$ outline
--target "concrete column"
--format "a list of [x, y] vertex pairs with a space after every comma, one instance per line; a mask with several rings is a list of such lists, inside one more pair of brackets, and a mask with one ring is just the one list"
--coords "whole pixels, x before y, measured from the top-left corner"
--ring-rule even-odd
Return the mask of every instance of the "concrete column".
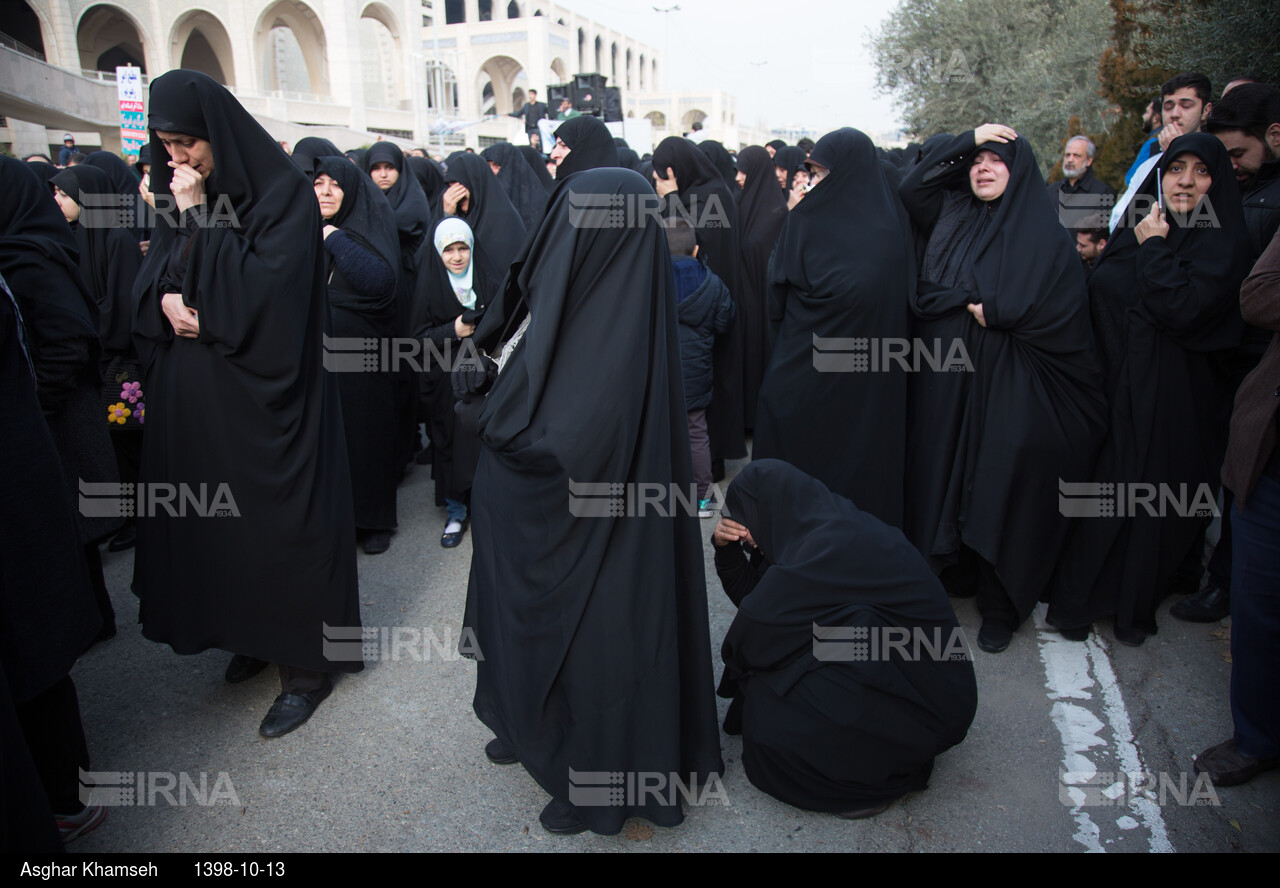
[[[465, 0], [464, 4], [465, 12], [465, 20], [467, 24], [472, 24], [480, 21], [478, 0]], [[442, 0], [441, 4], [442, 8], [444, 4]]]
[[53, 65], [78, 72], [80, 68], [79, 54], [76, 42], [75, 21], [70, 5], [70, 0], [51, 0], [42, 7], [47, 12], [49, 33], [44, 34], [46, 60]]

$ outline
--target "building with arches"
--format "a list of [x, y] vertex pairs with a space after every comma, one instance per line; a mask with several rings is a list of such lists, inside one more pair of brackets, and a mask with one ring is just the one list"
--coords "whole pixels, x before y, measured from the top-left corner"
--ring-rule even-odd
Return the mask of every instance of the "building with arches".
[[[663, 92], [664, 63], [658, 50], [565, 8], [538, 0], [125, 0], [20, 0], [5, 6], [16, 11], [0, 28], [0, 111], [8, 123], [0, 137], [21, 153], [71, 130], [81, 143], [119, 149], [114, 68], [128, 64], [142, 68], [144, 87], [151, 75], [180, 67], [199, 69], [225, 85], [278, 138], [294, 140], [308, 134], [325, 135], [341, 145], [367, 142], [379, 135], [425, 145], [443, 121], [479, 121], [488, 115], [505, 115], [522, 107], [532, 87], [546, 100], [546, 85], [569, 81], [575, 73], [601, 73], [622, 90], [624, 116], [651, 119], [655, 138], [688, 130], [687, 120], [707, 118], [706, 130], [737, 147], [736, 98], [725, 93], [671, 94]], [[503, 138], [522, 140], [522, 127], [516, 118], [497, 117], [463, 129], [449, 142], [473, 144]]]

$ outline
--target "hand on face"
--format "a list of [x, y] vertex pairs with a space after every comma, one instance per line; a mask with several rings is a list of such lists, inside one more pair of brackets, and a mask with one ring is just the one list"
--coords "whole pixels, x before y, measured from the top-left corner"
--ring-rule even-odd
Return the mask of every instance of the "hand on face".
[[170, 160], [167, 165], [173, 169], [173, 174], [170, 187], [179, 211], [185, 211], [195, 206], [206, 202], [206, 195], [204, 185], [204, 180], [197, 171], [187, 164]]

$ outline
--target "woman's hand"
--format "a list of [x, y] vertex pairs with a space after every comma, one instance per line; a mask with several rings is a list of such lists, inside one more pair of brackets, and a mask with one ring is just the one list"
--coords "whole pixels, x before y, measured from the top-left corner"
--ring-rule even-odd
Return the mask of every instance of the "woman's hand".
[[793, 185], [787, 203], [788, 210], [794, 209], [797, 204], [803, 199], [807, 191], [807, 183], [802, 183], [797, 181]]
[[172, 326], [176, 335], [180, 337], [194, 339], [198, 337], [199, 331], [198, 313], [184, 304], [181, 293], [165, 293], [162, 299], [162, 310]]
[[464, 198], [470, 196], [468, 191], [461, 183], [455, 182], [445, 190], [442, 199], [442, 204], [445, 214], [450, 215], [457, 215], [458, 206]]
[[729, 543], [744, 540], [754, 547], [755, 543], [748, 529], [743, 525], [729, 518], [721, 517], [718, 522], [713, 532], [713, 542], [717, 547], [721, 547]]
[[474, 333], [476, 325], [464, 323], [460, 314], [455, 320], [454, 328], [455, 336], [460, 340], [470, 336]]
[[169, 161], [168, 165], [174, 170], [171, 185], [171, 190], [180, 212], [184, 212], [194, 206], [206, 202], [206, 195], [202, 176], [188, 165]]
[[976, 303], [967, 305], [967, 310], [973, 315], [975, 319], [981, 326], [986, 327], [986, 323], [982, 303]]
[[155, 204], [154, 194], [150, 191], [149, 184], [149, 173], [143, 176], [138, 189], [140, 194], [146, 203], [154, 210]]
[[329, 236], [339, 231], [339, 228], [330, 224], [326, 224], [323, 228], [323, 239], [327, 240]]
[[1000, 124], [984, 124], [974, 129], [975, 145], [979, 146], [987, 142], [995, 142], [1006, 143], [1018, 138], [1018, 134], [1010, 127]]
[[1138, 244], [1144, 243], [1148, 238], [1155, 237], [1167, 238], [1171, 228], [1165, 219], [1163, 211], [1158, 206], [1134, 227], [1134, 233]]

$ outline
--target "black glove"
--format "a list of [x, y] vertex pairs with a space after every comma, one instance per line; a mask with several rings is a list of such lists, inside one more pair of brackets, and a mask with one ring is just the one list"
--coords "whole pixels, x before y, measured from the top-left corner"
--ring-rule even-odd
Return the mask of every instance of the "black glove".
[[480, 353], [462, 359], [455, 366], [451, 374], [451, 384], [455, 398], [462, 400], [474, 395], [484, 395], [492, 385], [497, 376], [498, 368], [496, 363], [486, 355]]

